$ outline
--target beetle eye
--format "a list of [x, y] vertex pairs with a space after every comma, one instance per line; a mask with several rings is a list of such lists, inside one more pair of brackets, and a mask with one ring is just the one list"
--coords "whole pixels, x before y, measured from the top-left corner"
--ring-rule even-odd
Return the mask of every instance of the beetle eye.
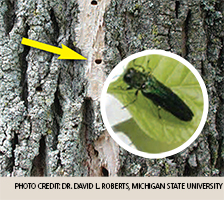
[[131, 82], [131, 78], [130, 74], [126, 74], [124, 77], [124, 81], [127, 83], [130, 83]]
[[128, 70], [128, 73], [132, 73], [132, 74], [136, 72], [135, 69], [131, 68]]

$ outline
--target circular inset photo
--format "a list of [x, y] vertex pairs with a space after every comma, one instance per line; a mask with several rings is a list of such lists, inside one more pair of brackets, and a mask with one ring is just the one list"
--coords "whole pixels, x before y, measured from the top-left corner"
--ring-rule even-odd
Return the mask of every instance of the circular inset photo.
[[119, 63], [111, 72], [106, 81], [102, 92], [101, 101], [101, 111], [104, 123], [109, 133], [120, 146], [132, 153], [143, 157], [152, 158], [163, 158], [177, 153], [188, 147], [199, 135], [206, 121], [208, 110], [208, 97], [205, 85], [200, 75], [194, 67], [187, 61], [178, 55], [168, 52], [160, 50], [147, 50], [130, 56]]

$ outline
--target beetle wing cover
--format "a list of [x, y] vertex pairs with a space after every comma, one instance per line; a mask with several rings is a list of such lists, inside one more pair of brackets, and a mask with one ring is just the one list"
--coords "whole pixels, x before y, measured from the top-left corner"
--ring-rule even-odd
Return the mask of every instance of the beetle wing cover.
[[171, 113], [175, 116], [181, 120], [186, 121], [190, 121], [194, 115], [192, 111], [190, 109], [181, 98], [176, 95], [171, 89], [167, 87], [163, 84], [154, 78], [153, 88], [152, 86], [151, 89], [147, 89], [147, 85], [146, 88], [142, 90], [142, 94], [146, 97], [153, 101], [154, 104], [161, 107], [167, 111]]

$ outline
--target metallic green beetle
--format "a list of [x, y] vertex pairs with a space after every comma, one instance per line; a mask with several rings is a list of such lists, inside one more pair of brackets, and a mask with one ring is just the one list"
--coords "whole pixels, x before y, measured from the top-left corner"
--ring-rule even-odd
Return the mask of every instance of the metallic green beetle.
[[137, 99], [138, 92], [141, 91], [144, 96], [152, 101], [155, 105], [164, 109], [172, 114], [179, 119], [183, 121], [191, 121], [194, 115], [190, 108], [185, 104], [183, 100], [174, 93], [171, 89], [167, 87], [156, 79], [151, 73], [147, 72], [145, 72], [144, 68], [141, 72], [141, 70], [137, 70], [134, 68], [129, 68], [126, 72], [123, 78], [124, 82], [128, 83], [128, 88], [125, 90], [136, 89], [135, 96], [137, 97], [131, 103], [135, 102]]

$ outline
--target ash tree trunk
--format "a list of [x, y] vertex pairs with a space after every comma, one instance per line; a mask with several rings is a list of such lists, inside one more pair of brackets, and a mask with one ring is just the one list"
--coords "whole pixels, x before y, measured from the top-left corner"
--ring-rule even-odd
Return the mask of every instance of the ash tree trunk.
[[[223, 64], [224, 56], [223, 43], [224, 31], [223, 18], [224, 6], [221, 0], [188, 0], [179, 1], [157, 0], [153, 1], [143, 0], [101, 0], [95, 1], [67, 0], [2, 0], [0, 4], [0, 83], [0, 176], [223, 176], [224, 156], [224, 94]], [[103, 84], [109, 72], [123, 59], [132, 54], [147, 49], [163, 49], [180, 55], [189, 61], [198, 70], [205, 82], [209, 96], [209, 112], [206, 124], [198, 139], [189, 147], [180, 153], [164, 159], [146, 159], [131, 154], [119, 147], [108, 134], [101, 119], [99, 99]], [[88, 58], [88, 61], [74, 61], [58, 60], [56, 55], [22, 45], [20, 40], [24, 37], [60, 47], [62, 43]]]

